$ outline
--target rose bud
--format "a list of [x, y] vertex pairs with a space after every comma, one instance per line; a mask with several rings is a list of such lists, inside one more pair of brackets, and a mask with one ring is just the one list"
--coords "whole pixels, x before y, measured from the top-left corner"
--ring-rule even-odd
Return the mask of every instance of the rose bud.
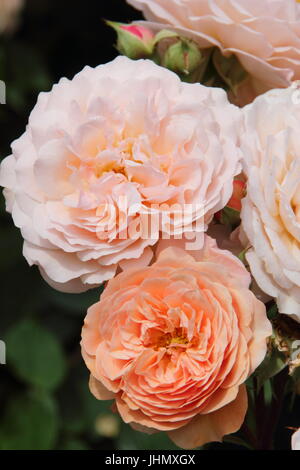
[[162, 30], [155, 38], [158, 62], [163, 66], [179, 74], [185, 75], [189, 75], [196, 71], [202, 65], [207, 62], [206, 60], [206, 55], [204, 56], [195, 42], [186, 38], [179, 37], [177, 34], [167, 30]]
[[154, 35], [149, 29], [142, 26], [130, 24], [124, 24], [115, 22], [107, 21], [107, 24], [113, 28], [117, 33], [117, 48], [120, 53], [132, 59], [146, 58], [150, 56], [152, 52], [154, 44]]

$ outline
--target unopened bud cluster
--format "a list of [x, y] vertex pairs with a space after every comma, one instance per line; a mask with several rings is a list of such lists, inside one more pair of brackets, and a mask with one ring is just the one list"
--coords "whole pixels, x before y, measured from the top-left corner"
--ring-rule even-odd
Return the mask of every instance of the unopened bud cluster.
[[189, 76], [195, 72], [204, 70], [207, 64], [209, 55], [208, 51], [201, 51], [196, 43], [190, 39], [184, 38], [171, 31], [163, 30], [156, 35], [150, 30], [143, 26], [133, 24], [129, 25], [113, 22], [107, 22], [110, 26], [114, 28], [117, 34], [117, 42], [116, 47], [120, 53], [127, 56], [132, 59], [148, 58], [153, 60], [158, 64], [175, 72], [184, 78]]

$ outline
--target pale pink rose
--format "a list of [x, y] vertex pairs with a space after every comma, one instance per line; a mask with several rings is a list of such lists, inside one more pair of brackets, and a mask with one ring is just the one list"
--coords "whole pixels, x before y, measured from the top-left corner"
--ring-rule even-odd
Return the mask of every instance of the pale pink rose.
[[23, 5], [24, 0], [0, 0], [0, 33], [6, 33], [12, 30], [16, 25], [19, 13]]
[[291, 444], [292, 446], [292, 450], [300, 450], [300, 427], [292, 436], [292, 440]]
[[143, 11], [145, 18], [150, 21], [146, 24], [155, 31], [165, 28], [174, 30], [197, 41], [201, 48], [218, 47], [225, 56], [234, 54], [248, 73], [250, 77], [240, 89], [238, 98], [239, 104], [250, 102], [255, 96], [272, 88], [279, 88], [288, 86], [293, 80], [300, 79], [300, 4], [295, 0], [149, 0], [127, 0], [129, 4]]
[[245, 172], [248, 177], [247, 190], [247, 196], [243, 199], [241, 215], [243, 233], [248, 239], [249, 250], [245, 254], [253, 276], [261, 289], [276, 300], [280, 312], [291, 315], [295, 320], [300, 321], [300, 107], [299, 92], [293, 87], [283, 90], [273, 90], [256, 99], [253, 104], [246, 106], [243, 111], [245, 118], [246, 131], [242, 138], [242, 148], [245, 159]]
[[[114, 276], [118, 268], [129, 267], [130, 261], [148, 264], [152, 256], [151, 246], [163, 235], [175, 234], [180, 237], [184, 233], [194, 231], [203, 232], [216, 211], [224, 207], [231, 196], [234, 176], [240, 171], [238, 139], [241, 116], [237, 108], [229, 104], [224, 90], [182, 83], [175, 74], [148, 61], [132, 61], [125, 57], [119, 57], [112, 62], [94, 69], [87, 67], [71, 80], [63, 79], [48, 93], [42, 93], [30, 117], [26, 132], [11, 145], [13, 153], [1, 163], [0, 184], [4, 186], [7, 207], [25, 239], [24, 254], [30, 265], [37, 264], [46, 280], [57, 289], [72, 292], [85, 290]], [[189, 205], [190, 212], [186, 215], [185, 204]]]
[[160, 253], [156, 262], [147, 268], [127, 270], [108, 282], [99, 302], [89, 309], [82, 332], [82, 354], [91, 373], [90, 386], [92, 393], [100, 400], [115, 399], [117, 409], [125, 422], [144, 432], [167, 431], [171, 439], [180, 447], [193, 448], [211, 441], [221, 441], [224, 435], [236, 432], [242, 425], [247, 408], [247, 395], [244, 383], [261, 362], [266, 354], [266, 338], [271, 335], [271, 326], [266, 316], [265, 306], [249, 290], [250, 276], [240, 261], [229, 253], [218, 249], [213, 239], [205, 236], [204, 248], [196, 254], [198, 261], [181, 249], [172, 247], [164, 250]]

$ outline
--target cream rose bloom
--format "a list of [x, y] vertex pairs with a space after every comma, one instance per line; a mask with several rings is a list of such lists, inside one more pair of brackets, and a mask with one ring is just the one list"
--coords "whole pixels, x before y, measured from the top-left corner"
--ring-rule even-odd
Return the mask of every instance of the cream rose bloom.
[[22, 6], [23, 6], [24, 0], [0, 0], [0, 34], [5, 33], [13, 29], [16, 23], [17, 17]]
[[[182, 83], [175, 74], [148, 61], [132, 61], [124, 57], [120, 57], [112, 62], [95, 68], [86, 67], [72, 80], [63, 79], [48, 93], [42, 93], [30, 117], [26, 132], [12, 144], [12, 154], [1, 163], [0, 184], [4, 186], [7, 207], [24, 238], [24, 254], [29, 264], [37, 264], [46, 280], [57, 289], [72, 292], [85, 290], [113, 277], [119, 268], [129, 267], [131, 261], [148, 264], [152, 256], [151, 246], [164, 234], [179, 235], [196, 230], [203, 233], [214, 213], [224, 207], [231, 196], [234, 176], [240, 171], [238, 140], [241, 116], [238, 110], [228, 103], [224, 90]], [[184, 210], [186, 203], [189, 208], [188, 218]]]
[[291, 315], [295, 320], [300, 321], [300, 139], [300, 107], [299, 92], [293, 87], [283, 90], [273, 90], [256, 99], [253, 104], [249, 105], [244, 108], [246, 131], [242, 140], [242, 149], [245, 159], [245, 172], [248, 178], [247, 187], [247, 195], [243, 201], [241, 214], [242, 228], [249, 241], [250, 247], [246, 255], [252, 273], [259, 287], [266, 293], [276, 299], [280, 313]]
[[295, 0], [150, 0], [127, 0], [129, 4], [143, 11], [149, 25], [155, 30], [168, 27], [196, 40], [202, 49], [215, 46], [222, 51], [223, 55], [235, 54], [251, 77], [240, 90], [240, 100], [249, 102], [257, 95], [272, 88], [279, 88], [289, 86], [293, 80], [300, 78], [300, 4]]

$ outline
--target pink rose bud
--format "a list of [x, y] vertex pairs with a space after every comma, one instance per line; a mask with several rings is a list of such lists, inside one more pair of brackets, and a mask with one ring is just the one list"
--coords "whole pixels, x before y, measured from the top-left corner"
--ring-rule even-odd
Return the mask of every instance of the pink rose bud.
[[117, 48], [120, 53], [132, 59], [146, 58], [151, 56], [153, 50], [154, 44], [154, 35], [151, 30], [142, 26], [131, 24], [125, 24], [107, 21], [107, 24], [114, 28], [117, 33]]
[[120, 26], [120, 28], [126, 31], [127, 31], [141, 39], [145, 42], [147, 43], [152, 41], [154, 37], [154, 34], [148, 29], [142, 26], [134, 25], [124, 25]]

